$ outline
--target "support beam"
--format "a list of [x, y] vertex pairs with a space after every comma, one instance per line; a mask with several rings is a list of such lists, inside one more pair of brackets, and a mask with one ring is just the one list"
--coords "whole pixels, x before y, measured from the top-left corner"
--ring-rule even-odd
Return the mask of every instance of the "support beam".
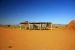
[[21, 29], [21, 25], [19, 25], [20, 27], [20, 31]]
[[52, 27], [52, 23], [51, 26], [51, 32], [53, 28]]
[[30, 24], [28, 22], [29, 27], [29, 31], [30, 29]]
[[42, 26], [41, 22], [40, 25], [40, 31], [42, 27]]

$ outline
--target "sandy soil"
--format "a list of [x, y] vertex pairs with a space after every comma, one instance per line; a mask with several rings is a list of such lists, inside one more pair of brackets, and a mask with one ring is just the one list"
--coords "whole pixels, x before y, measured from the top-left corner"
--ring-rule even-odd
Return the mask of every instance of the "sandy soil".
[[75, 31], [73, 30], [69, 30], [59, 29], [55, 29], [51, 31], [49, 30], [26, 30], [12, 29], [0, 28], [0, 50], [75, 50]]

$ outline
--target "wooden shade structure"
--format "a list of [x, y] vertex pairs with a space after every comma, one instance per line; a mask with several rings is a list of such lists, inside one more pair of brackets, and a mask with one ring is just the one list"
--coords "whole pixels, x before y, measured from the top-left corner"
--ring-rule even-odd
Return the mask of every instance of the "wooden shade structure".
[[27, 22], [21, 22], [20, 24], [25, 26], [25, 28], [28, 27], [30, 29], [49, 29], [46, 27], [50, 26], [48, 25], [53, 23], [49, 22], [31, 22], [25, 21]]

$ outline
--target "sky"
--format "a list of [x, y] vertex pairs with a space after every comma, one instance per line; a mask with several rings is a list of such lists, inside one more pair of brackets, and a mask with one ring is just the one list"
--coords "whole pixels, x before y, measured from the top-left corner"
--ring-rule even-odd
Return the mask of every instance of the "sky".
[[51, 22], [55, 24], [66, 24], [70, 22], [71, 20], [75, 20], [75, 0], [0, 0], [0, 24], [20, 24], [18, 23], [26, 21], [33, 22]]

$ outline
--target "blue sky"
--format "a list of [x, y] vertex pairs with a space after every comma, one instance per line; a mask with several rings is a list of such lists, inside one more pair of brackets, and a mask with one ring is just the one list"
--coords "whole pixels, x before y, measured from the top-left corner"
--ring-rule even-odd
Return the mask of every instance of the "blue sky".
[[60, 24], [66, 24], [70, 22], [70, 21], [75, 19], [75, 1], [73, 0], [0, 0], [0, 24], [19, 24], [19, 23], [24, 21], [37, 22], [50, 22]]

